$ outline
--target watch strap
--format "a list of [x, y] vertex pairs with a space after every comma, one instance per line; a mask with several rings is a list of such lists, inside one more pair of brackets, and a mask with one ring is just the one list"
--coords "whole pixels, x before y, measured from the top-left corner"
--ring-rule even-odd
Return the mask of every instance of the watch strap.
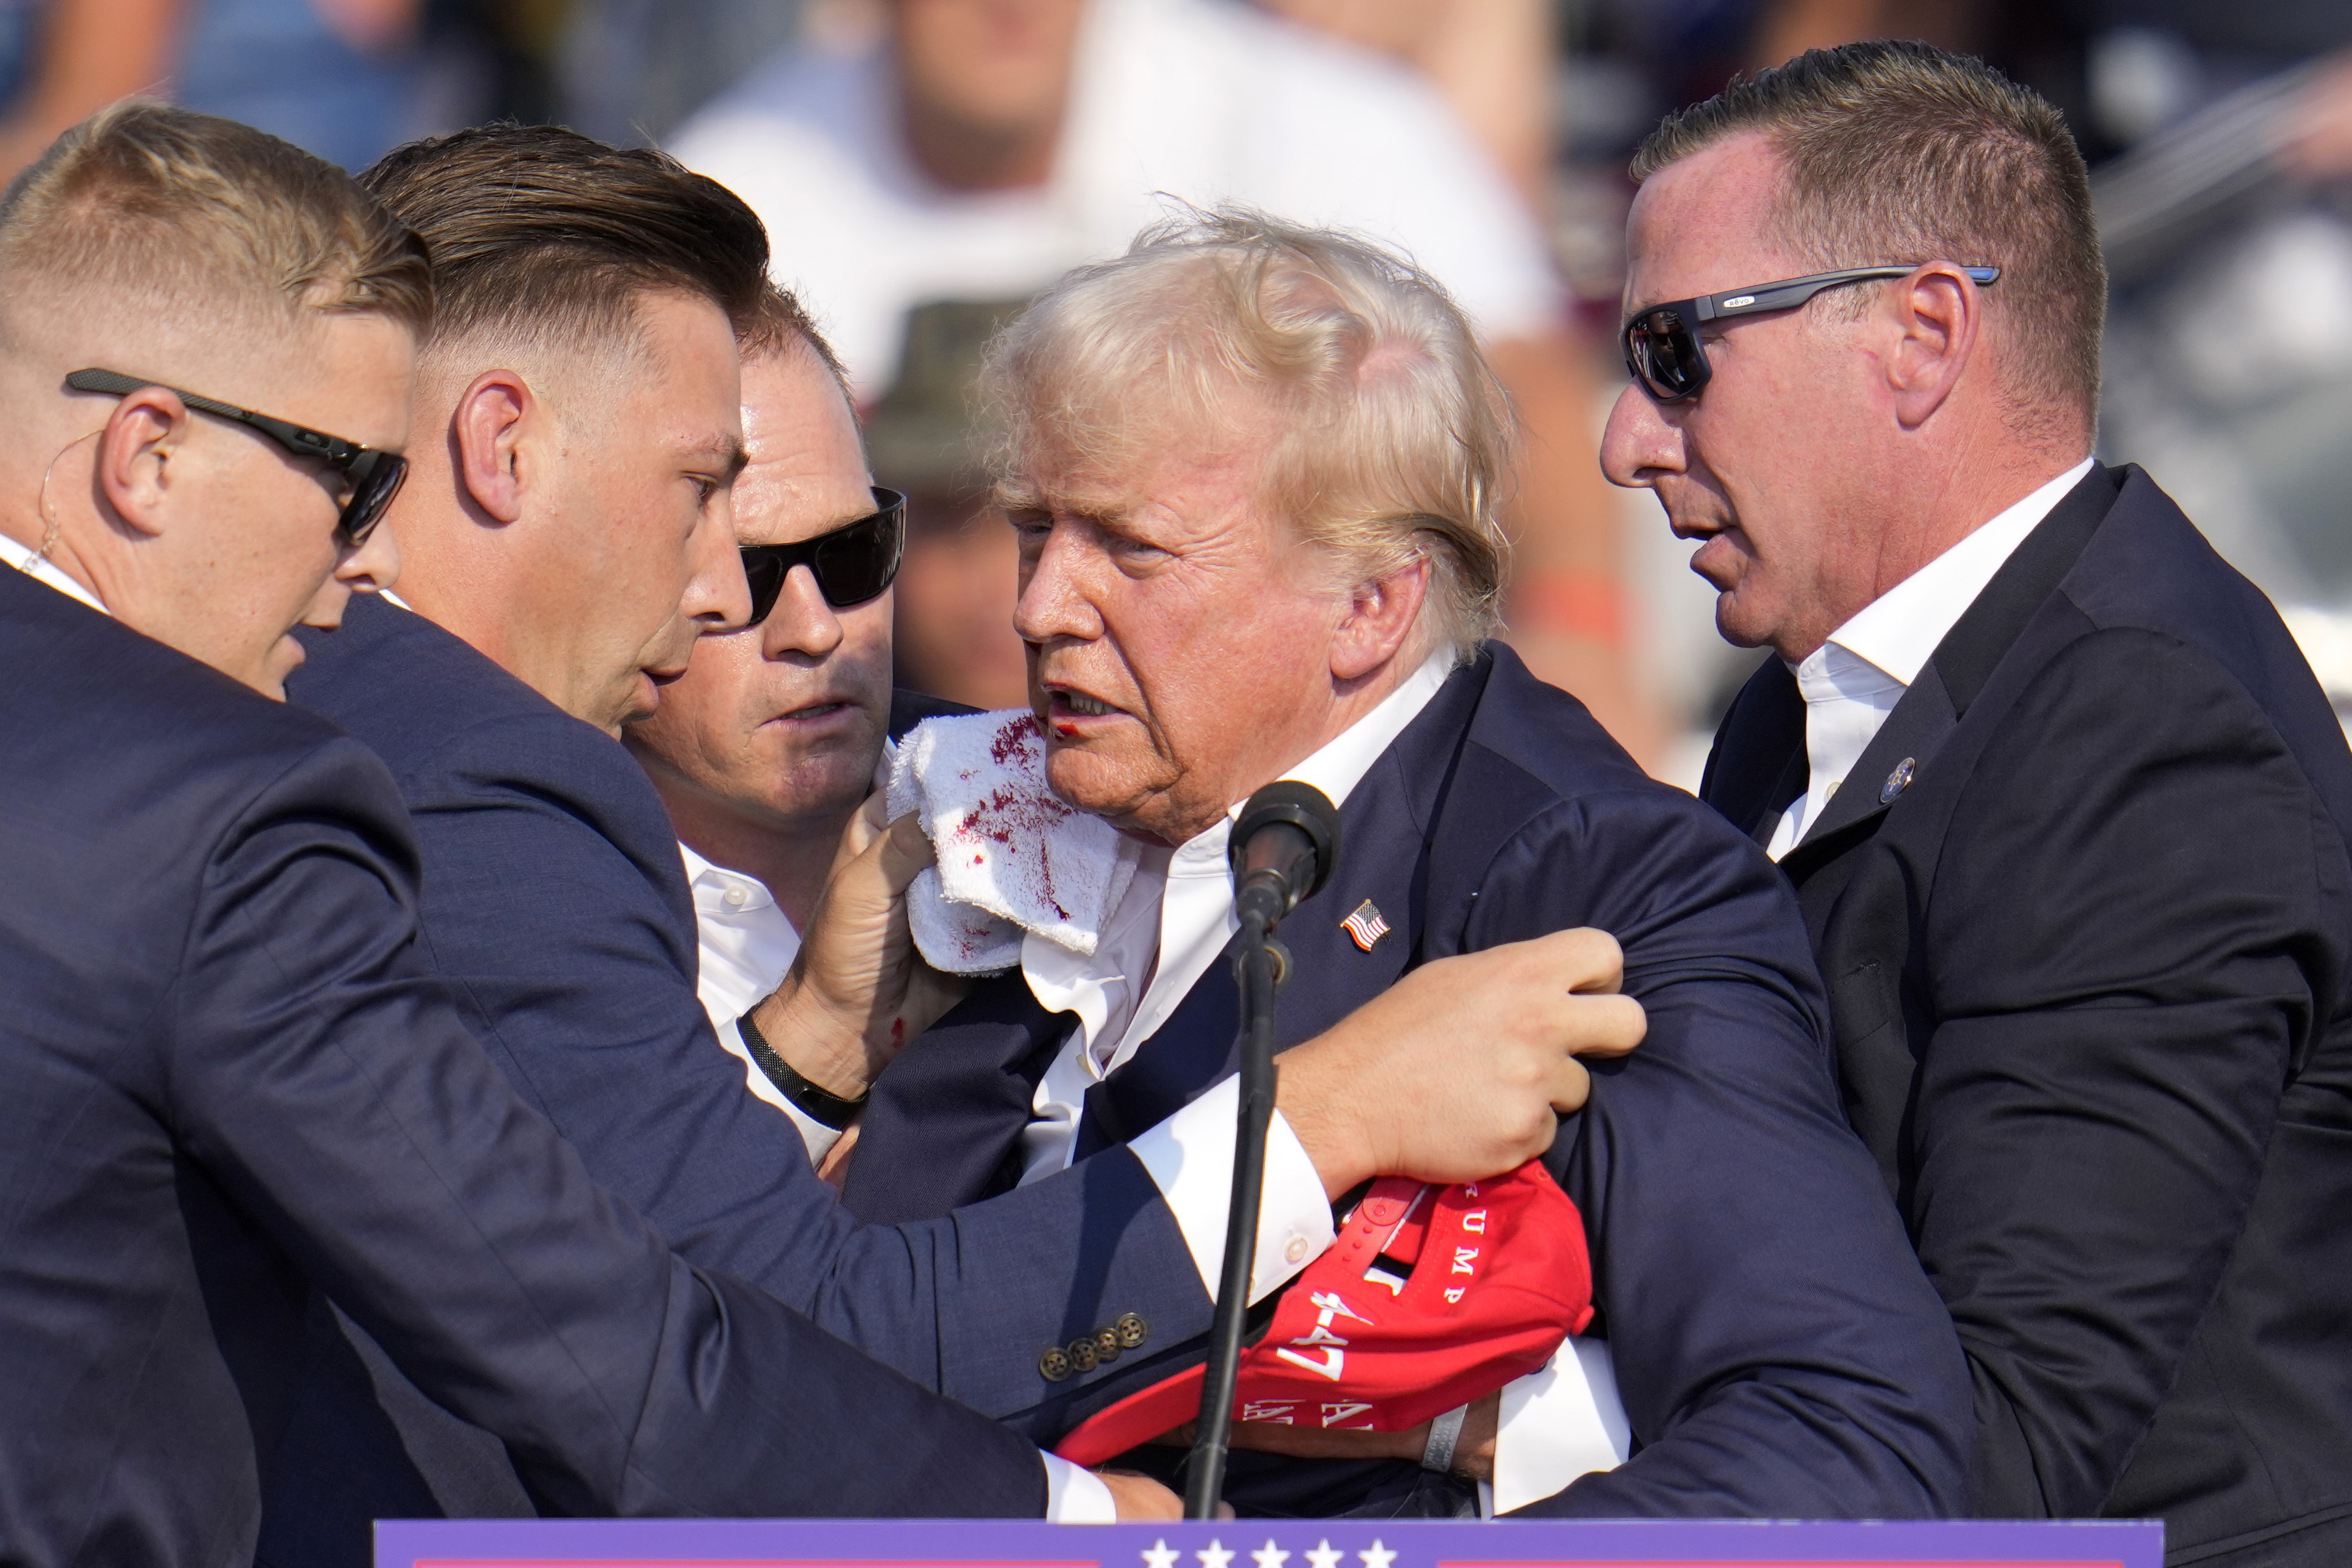
[[1468, 1407], [1464, 1405], [1433, 1419], [1427, 1442], [1421, 1462], [1422, 1468], [1444, 1474], [1451, 1471]]
[[847, 1099], [829, 1092], [797, 1071], [772, 1047], [754, 1024], [751, 1015], [748, 1012], [738, 1020], [739, 1032], [755, 1064], [793, 1105], [814, 1121], [836, 1131], [847, 1130], [864, 1108], [868, 1096]]

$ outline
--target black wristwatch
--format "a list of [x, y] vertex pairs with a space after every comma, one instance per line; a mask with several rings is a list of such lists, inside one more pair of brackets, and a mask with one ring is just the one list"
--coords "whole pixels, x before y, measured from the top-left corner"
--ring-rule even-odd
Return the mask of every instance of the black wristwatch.
[[794, 1069], [764, 1038], [748, 1012], [739, 1019], [739, 1031], [755, 1063], [792, 1104], [818, 1123], [836, 1131], [846, 1130], [864, 1108], [868, 1095], [848, 1100], [829, 1092]]

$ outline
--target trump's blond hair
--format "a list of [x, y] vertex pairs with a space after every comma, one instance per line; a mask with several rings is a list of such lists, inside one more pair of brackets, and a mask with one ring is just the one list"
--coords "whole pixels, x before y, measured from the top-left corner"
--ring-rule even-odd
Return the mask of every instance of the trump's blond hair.
[[1497, 515], [1515, 430], [1509, 407], [1463, 312], [1439, 285], [1400, 255], [1357, 237], [1232, 207], [1182, 213], [1147, 227], [1120, 258], [1075, 269], [1045, 291], [992, 344], [982, 385], [1000, 433], [993, 465], [1001, 499], [1015, 509], [1033, 502], [1024, 476], [1043, 445], [1104, 472], [1128, 471], [1172, 439], [1220, 447], [1270, 424], [1275, 433], [1257, 458], [1258, 503], [1327, 553], [1347, 582], [1373, 582], [1425, 557], [1432, 574], [1421, 622], [1430, 647], [1445, 640], [1464, 658], [1496, 626], [1509, 543]]

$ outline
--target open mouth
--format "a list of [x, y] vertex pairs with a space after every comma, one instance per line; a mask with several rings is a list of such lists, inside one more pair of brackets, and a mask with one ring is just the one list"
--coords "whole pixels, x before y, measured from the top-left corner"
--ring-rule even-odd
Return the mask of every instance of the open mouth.
[[1123, 716], [1123, 710], [1109, 702], [1087, 693], [1058, 683], [1045, 682], [1044, 686], [1049, 710], [1049, 718], [1054, 721], [1089, 719]]

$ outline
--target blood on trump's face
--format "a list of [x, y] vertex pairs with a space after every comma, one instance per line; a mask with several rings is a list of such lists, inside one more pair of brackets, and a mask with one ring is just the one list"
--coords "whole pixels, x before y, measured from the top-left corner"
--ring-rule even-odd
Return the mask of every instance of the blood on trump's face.
[[1333, 712], [1332, 646], [1353, 605], [1319, 552], [1262, 506], [1257, 476], [1265, 443], [1244, 433], [1188, 454], [1174, 442], [1116, 472], [1052, 442], [1033, 443], [1010, 490], [1007, 514], [1018, 540], [1020, 596], [1013, 622], [1026, 647], [1031, 700], [1048, 738], [1048, 780], [1058, 796], [1137, 837], [1172, 846], [1199, 835], [1234, 804], [1319, 746]]

